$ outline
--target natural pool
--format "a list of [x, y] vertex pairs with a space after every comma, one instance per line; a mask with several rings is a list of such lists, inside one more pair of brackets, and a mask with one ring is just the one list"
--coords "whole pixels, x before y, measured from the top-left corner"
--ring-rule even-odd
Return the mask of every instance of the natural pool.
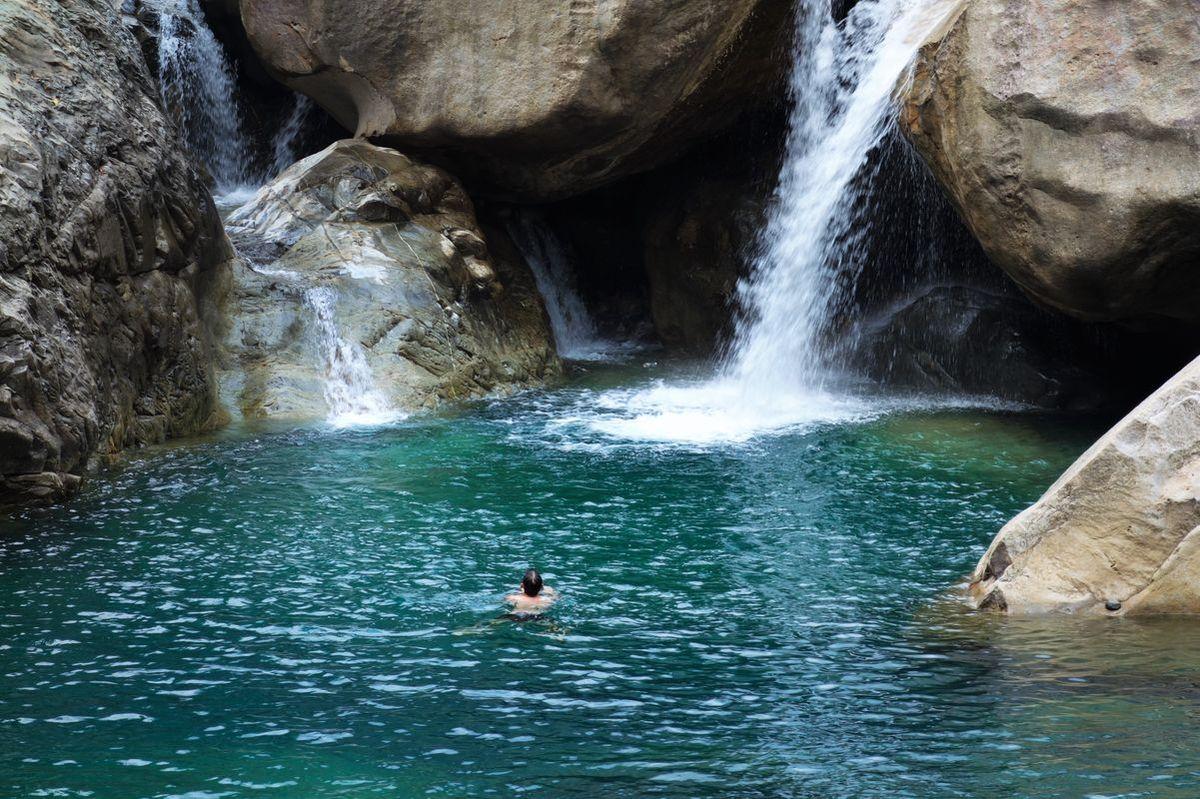
[[[640, 369], [596, 368], [565, 385], [372, 430], [240, 428], [201, 442], [150, 452], [97, 479], [68, 507], [30, 512], [0, 524], [0, 795], [120, 797], [612, 796], [737, 797], [1193, 797], [1200, 794], [1200, 680], [1194, 667], [1200, 634], [1188, 624], [1072, 620], [1018, 621], [967, 613], [948, 596], [1001, 524], [1038, 495], [1100, 431], [1098, 425], [1044, 415], [981, 410], [910, 410], [826, 422], [734, 444], [671, 445], [615, 436], [622, 390], [647, 379]], [[499, 597], [532, 562], [565, 594], [551, 625], [495, 622]]]

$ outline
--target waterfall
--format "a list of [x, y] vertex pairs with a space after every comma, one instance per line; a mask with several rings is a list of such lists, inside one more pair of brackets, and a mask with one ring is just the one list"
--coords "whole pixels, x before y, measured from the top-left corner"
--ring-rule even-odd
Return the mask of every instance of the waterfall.
[[236, 77], [221, 45], [207, 25], [197, 0], [161, 0], [156, 4], [159, 14], [159, 77], [164, 104], [179, 122], [189, 148], [204, 164], [215, 182], [217, 194], [226, 194], [245, 186], [251, 179], [251, 153], [236, 98]]
[[597, 332], [594, 322], [575, 287], [570, 261], [564, 246], [543, 218], [529, 211], [517, 212], [508, 226], [510, 234], [530, 267], [547, 310], [558, 353], [561, 357], [576, 360], [596, 360], [604, 358], [613, 348], [612, 344], [601, 339]]
[[792, 104], [784, 163], [752, 271], [738, 288], [739, 313], [733, 338], [715, 377], [705, 381], [663, 384], [607, 401], [614, 414], [590, 423], [600, 432], [618, 437], [695, 444], [744, 441], [762, 432], [874, 414], [887, 402], [854, 397], [835, 384], [842, 354], [853, 345], [832, 329], [849, 301], [864, 249], [855, 220], [861, 220], [870, 182], [871, 154], [887, 134], [893, 114], [893, 92], [909, 70], [920, 45], [953, 11], [957, 0], [859, 0], [842, 22], [834, 19], [827, 0], [802, 0], [797, 13], [790, 91]]
[[273, 158], [273, 169], [272, 174], [276, 176], [297, 161], [296, 146], [304, 125], [313, 106], [311, 99], [305, 95], [295, 93], [293, 109], [273, 138], [272, 146]]
[[328, 420], [338, 426], [385, 424], [402, 416], [376, 387], [371, 370], [361, 345], [343, 338], [335, 319], [336, 291], [328, 285], [307, 289], [304, 293], [305, 304], [313, 311], [319, 343], [325, 361], [326, 377], [324, 392], [329, 411]]
[[859, 188], [871, 183], [869, 156], [886, 134], [893, 110], [892, 93], [909, 68], [923, 39], [947, 17], [954, 4], [945, 0], [860, 0], [840, 25], [833, 19], [825, 3], [806, 2], [798, 12], [790, 90], [793, 106], [784, 162], [769, 219], [761, 239], [760, 255], [748, 279], [739, 286], [740, 318], [721, 374], [751, 396], [820, 392], [835, 374], [848, 342], [831, 340], [830, 329], [844, 308], [847, 291], [861, 264], [855, 231], [850, 229], [857, 205], [870, 199]]

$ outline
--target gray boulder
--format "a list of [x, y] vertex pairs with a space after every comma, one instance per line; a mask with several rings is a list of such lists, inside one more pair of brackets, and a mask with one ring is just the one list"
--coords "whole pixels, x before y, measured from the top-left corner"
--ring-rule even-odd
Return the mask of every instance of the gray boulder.
[[560, 369], [543, 307], [530, 273], [500, 231], [483, 229], [463, 188], [443, 170], [414, 162], [397, 151], [356, 140], [344, 140], [293, 165], [226, 220], [229, 232], [243, 258], [230, 269], [221, 312], [223, 399], [242, 417], [349, 417], [425, 408], [438, 403], [539, 382]]
[[1037, 4], [1016, 0], [968, 0], [956, 21], [923, 49], [902, 115], [904, 129], [925, 158], [992, 260], [1038, 301], [1087, 320], [1107, 320], [1159, 316], [1195, 321], [1200, 318], [1200, 283], [1193, 272], [1200, 259], [1200, 92], [1196, 91], [1200, 36], [1195, 0], [1116, 4], [1102, 0], [1052, 0]]
[[91, 459], [110, 456], [124, 448], [198, 431], [217, 422], [216, 385], [197, 309], [196, 291], [230, 252], [208, 191], [182, 152], [180, 141], [158, 106], [156, 91], [136, 41], [109, 0], [76, 0], [70, 3], [15, 0], [0, 5], [0, 506], [59, 499], [78, 485]]

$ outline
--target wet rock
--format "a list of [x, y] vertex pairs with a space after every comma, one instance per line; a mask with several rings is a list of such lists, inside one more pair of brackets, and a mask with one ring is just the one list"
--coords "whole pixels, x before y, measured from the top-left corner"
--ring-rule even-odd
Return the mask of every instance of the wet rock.
[[1066, 611], [1101, 614], [1118, 602], [1121, 615], [1200, 613], [1200, 361], [1193, 361], [1117, 424], [1076, 461], [1036, 503], [1004, 526], [975, 570], [969, 593], [976, 606], [1000, 608], [1014, 614]]
[[784, 94], [776, 86], [784, 70], [791, 4], [766, 0], [632, 0], [553, 2], [546, 0], [489, 0], [467, 3], [450, 0], [241, 0], [241, 15], [247, 35], [265, 64], [289, 86], [312, 97], [351, 132], [445, 159], [458, 175], [516, 198], [546, 200], [577, 194], [677, 157], [682, 146], [730, 125], [746, 108], [778, 102]]
[[343, 345], [362, 355], [373, 386], [396, 409], [409, 409], [539, 382], [559, 369], [544, 309], [528, 269], [499, 230], [483, 229], [462, 186], [443, 170], [413, 161], [397, 151], [347, 139], [293, 165], [228, 218], [229, 232], [244, 259], [230, 269], [221, 316], [223, 399], [244, 417], [320, 418], [338, 410], [329, 389], [338, 369], [330, 325]]
[[1018, 293], [967, 286], [934, 286], [913, 294], [866, 319], [854, 333], [867, 346], [856, 356], [865, 372], [885, 385], [929, 392], [987, 396], [1037, 407], [1080, 410], [1103, 407], [1114, 398], [1104, 377], [1104, 367], [1080, 355], [1099, 346], [1100, 336], [1071, 321], [1033, 306]]
[[113, 3], [102, 0], [55, 3], [16, 0], [0, 7], [0, 310], [0, 506], [57, 500], [76, 488], [90, 461], [133, 446], [193, 432], [217, 423], [216, 385], [195, 294], [230, 252], [208, 190], [184, 156], [176, 132], [164, 117], [138, 44]]
[[1195, 0], [1113, 5], [1105, 0], [968, 0], [956, 21], [923, 50], [902, 115], [904, 129], [930, 165], [992, 260], [1038, 301], [1087, 320], [1108, 320], [1158, 316], [1193, 321], [1200, 319], [1200, 283], [1194, 273], [1200, 255], [1200, 94], [1195, 90], [1200, 38]]

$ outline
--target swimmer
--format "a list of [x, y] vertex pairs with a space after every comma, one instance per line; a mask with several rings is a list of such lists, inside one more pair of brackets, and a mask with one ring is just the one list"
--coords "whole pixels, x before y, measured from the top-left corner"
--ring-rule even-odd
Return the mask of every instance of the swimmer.
[[558, 598], [558, 593], [552, 588], [544, 586], [543, 579], [536, 569], [531, 568], [523, 576], [519, 590], [509, 594], [504, 599], [511, 605], [514, 613], [529, 614], [540, 614], [549, 608]]

